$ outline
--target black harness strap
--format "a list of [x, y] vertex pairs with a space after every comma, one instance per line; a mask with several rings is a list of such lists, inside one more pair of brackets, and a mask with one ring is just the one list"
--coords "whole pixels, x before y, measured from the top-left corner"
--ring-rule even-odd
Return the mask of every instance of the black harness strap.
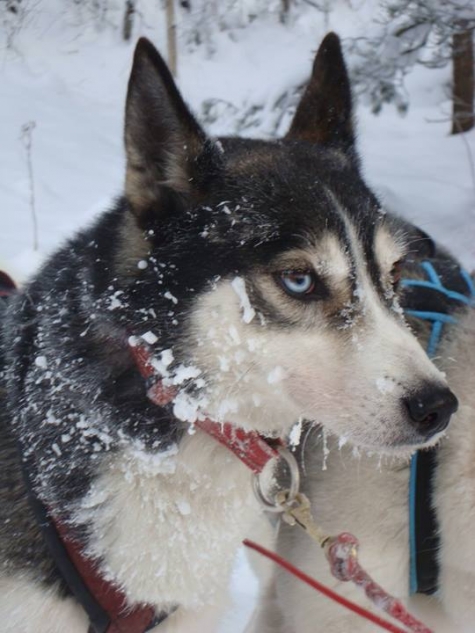
[[[473, 278], [454, 261], [445, 257], [440, 259], [435, 258], [414, 264], [415, 278], [403, 279], [401, 283], [405, 290], [403, 304], [406, 315], [431, 324], [431, 332], [428, 344], [427, 353], [431, 358], [435, 356], [446, 324], [457, 324], [456, 313], [461, 310], [475, 307], [475, 284]], [[411, 468], [409, 498], [410, 564], [410, 592], [431, 595], [437, 590], [439, 577], [438, 551], [440, 546], [439, 527], [434, 504], [434, 479], [437, 466], [438, 448], [419, 451], [411, 459]]]
[[23, 461], [23, 473], [28, 492], [29, 501], [38, 525], [41, 529], [44, 540], [53, 559], [64, 581], [71, 592], [84, 609], [90, 621], [90, 631], [94, 633], [107, 633], [110, 623], [110, 619], [107, 613], [99, 604], [89, 590], [70, 558], [63, 542], [59, 535], [46, 507], [38, 498], [34, 492], [27, 464]]
[[437, 462], [438, 449], [434, 448], [418, 452], [413, 458], [412, 469], [416, 470], [413, 474], [414, 489], [413, 510], [413, 552], [415, 569], [413, 573], [415, 577], [411, 581], [416, 584], [412, 588], [414, 592], [430, 595], [434, 594], [438, 589], [439, 569], [438, 553], [440, 545], [437, 516], [433, 504], [434, 479]]

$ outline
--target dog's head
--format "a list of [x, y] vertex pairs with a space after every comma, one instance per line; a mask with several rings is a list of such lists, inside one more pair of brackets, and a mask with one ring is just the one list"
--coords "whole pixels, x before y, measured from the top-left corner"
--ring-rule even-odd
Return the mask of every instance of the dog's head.
[[185, 387], [176, 404], [177, 415], [194, 417], [193, 397], [210, 416], [267, 432], [285, 432], [299, 417], [313, 420], [359, 445], [384, 450], [425, 443], [443, 430], [456, 406], [455, 398], [406, 325], [397, 301], [399, 268], [407, 253], [423, 245], [416, 230], [386, 213], [361, 177], [355, 145], [350, 87], [338, 37], [331, 33], [322, 43], [315, 60], [311, 78], [285, 139], [267, 142], [234, 138], [209, 139], [190, 113], [161, 57], [149, 42], [141, 40], [137, 46], [127, 97], [125, 138], [127, 157], [126, 199], [135, 219], [124, 232], [120, 266], [147, 299], [147, 307], [156, 318], [152, 328], [156, 347], [170, 380]]

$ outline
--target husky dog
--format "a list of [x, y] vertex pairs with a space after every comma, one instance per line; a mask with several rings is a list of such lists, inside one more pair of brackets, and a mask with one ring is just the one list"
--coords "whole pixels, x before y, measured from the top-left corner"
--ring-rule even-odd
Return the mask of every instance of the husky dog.
[[[129, 609], [146, 602], [158, 613], [170, 614], [157, 631], [213, 632], [219, 620], [235, 553], [257, 510], [246, 467], [210, 437], [192, 426], [200, 414], [272, 437], [284, 437], [298, 418], [314, 419], [360, 446], [399, 453], [437, 440], [457, 406], [456, 399], [402, 319], [395, 291], [398, 263], [408, 251], [425, 247], [418, 232], [387, 214], [362, 180], [354, 144], [350, 90], [338, 38], [330, 33], [317, 54], [312, 77], [285, 139], [270, 142], [232, 138], [209, 139], [189, 111], [156, 49], [144, 38], [137, 46], [128, 89], [125, 121], [126, 173], [124, 195], [111, 210], [61, 248], [12, 301], [3, 328], [4, 375], [0, 451], [0, 617], [2, 633], [87, 633], [88, 623], [84, 612], [68, 589], [44, 543], [27, 498], [22, 464], [36, 499], [67, 528], [103, 577], [123, 592]], [[127, 344], [130, 336], [148, 342], [156, 365], [178, 389], [171, 405], [153, 405]]]

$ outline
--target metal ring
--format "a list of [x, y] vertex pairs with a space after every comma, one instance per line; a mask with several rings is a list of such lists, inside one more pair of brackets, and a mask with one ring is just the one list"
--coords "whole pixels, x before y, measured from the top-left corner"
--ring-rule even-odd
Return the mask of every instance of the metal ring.
[[287, 500], [290, 502], [295, 499], [300, 489], [300, 472], [298, 464], [293, 454], [286, 447], [279, 447], [278, 450], [279, 455], [278, 459], [283, 459], [288, 466], [290, 477], [289, 487], [286, 489], [279, 488], [272, 500], [265, 494], [261, 485], [260, 474], [253, 475], [252, 482], [254, 493], [257, 499], [267, 511], [276, 513], [285, 511], [285, 507], [276, 498], [279, 492], [285, 491]]

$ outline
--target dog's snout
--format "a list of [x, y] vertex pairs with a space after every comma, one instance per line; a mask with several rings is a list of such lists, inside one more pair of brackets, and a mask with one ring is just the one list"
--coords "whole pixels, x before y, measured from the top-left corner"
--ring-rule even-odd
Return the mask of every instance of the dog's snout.
[[408, 411], [412, 423], [420, 433], [428, 438], [436, 433], [445, 429], [450, 421], [451, 415], [457, 411], [458, 407], [458, 400], [451, 390], [445, 387], [425, 387], [412, 395], [411, 397], [405, 399], [405, 405]]

